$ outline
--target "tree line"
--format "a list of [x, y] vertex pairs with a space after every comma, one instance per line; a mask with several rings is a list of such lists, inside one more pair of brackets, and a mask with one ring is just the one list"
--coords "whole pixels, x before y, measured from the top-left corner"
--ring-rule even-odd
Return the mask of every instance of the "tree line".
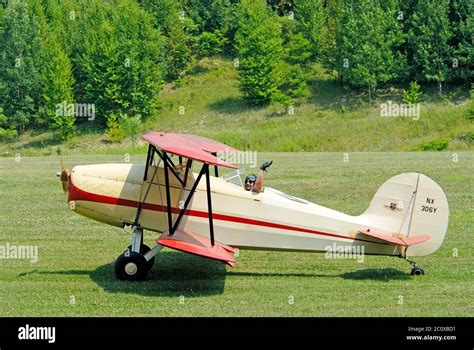
[[90, 120], [107, 128], [110, 139], [121, 139], [124, 128], [135, 129], [137, 124], [154, 114], [159, 106], [158, 93], [165, 83], [179, 84], [200, 58], [219, 55], [232, 59], [239, 74], [239, 86], [243, 96], [250, 103], [260, 105], [276, 101], [288, 105], [307, 94], [312, 65], [317, 62], [344, 84], [352, 88], [364, 89], [371, 100], [376, 96], [377, 90], [390, 84], [407, 84], [412, 81], [436, 83], [442, 95], [444, 82], [452, 81], [462, 84], [473, 80], [473, 1], [455, 0], [223, 0], [0, 0], [0, 140], [8, 140], [27, 130], [57, 130], [58, 137], [65, 140], [72, 135], [75, 125]]
[[236, 48], [242, 64], [240, 78], [241, 90], [248, 98], [258, 104], [281, 99], [281, 94], [293, 98], [303, 95], [306, 91], [307, 76], [309, 64], [318, 62], [345, 85], [353, 88], [366, 89], [369, 99], [376, 97], [377, 89], [393, 84], [407, 84], [412, 81], [437, 83], [438, 93], [442, 96], [444, 83], [450, 81], [461, 84], [472, 81], [474, 72], [474, 2], [461, 0], [320, 0], [271, 1], [270, 10], [267, 1], [242, 0], [241, 5], [243, 12], [236, 36]]

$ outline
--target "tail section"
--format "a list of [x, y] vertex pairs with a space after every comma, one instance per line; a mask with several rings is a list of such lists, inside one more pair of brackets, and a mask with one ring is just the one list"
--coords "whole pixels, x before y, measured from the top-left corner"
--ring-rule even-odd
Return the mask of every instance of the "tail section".
[[395, 237], [408, 238], [407, 242], [420, 240], [422, 236], [430, 236], [428, 240], [415, 245], [407, 245], [406, 254], [412, 256], [421, 256], [430, 254], [437, 250], [441, 245], [447, 230], [449, 214], [449, 207], [445, 194], [438, 184], [425, 175], [417, 173], [405, 173], [393, 177], [384, 183], [376, 193], [368, 209], [362, 216], [367, 221], [375, 228], [390, 232]]

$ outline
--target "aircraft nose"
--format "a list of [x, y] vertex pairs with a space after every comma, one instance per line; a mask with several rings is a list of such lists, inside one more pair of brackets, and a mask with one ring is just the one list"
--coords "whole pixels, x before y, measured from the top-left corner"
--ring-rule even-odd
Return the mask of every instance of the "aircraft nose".
[[69, 187], [69, 183], [70, 173], [71, 173], [69, 169], [65, 168], [64, 163], [62, 156], [61, 155], [60, 162], [61, 168], [61, 172], [56, 172], [56, 176], [59, 177], [62, 184], [63, 191], [66, 192], [67, 192]]

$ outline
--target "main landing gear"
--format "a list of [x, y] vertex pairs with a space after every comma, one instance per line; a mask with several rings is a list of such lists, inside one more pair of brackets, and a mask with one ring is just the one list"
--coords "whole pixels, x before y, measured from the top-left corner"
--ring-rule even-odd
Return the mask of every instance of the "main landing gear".
[[137, 281], [144, 280], [154, 264], [155, 256], [162, 248], [164, 246], [158, 245], [152, 249], [143, 243], [143, 230], [133, 226], [132, 231], [132, 243], [116, 260], [114, 269], [116, 276], [119, 280]]

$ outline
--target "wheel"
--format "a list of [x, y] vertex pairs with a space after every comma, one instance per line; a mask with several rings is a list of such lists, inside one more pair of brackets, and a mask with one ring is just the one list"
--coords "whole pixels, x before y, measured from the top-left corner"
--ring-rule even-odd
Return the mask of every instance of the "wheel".
[[412, 277], [413, 276], [418, 276], [426, 274], [424, 273], [424, 269], [422, 267], [418, 267], [414, 266], [411, 272]]
[[[145, 255], [147, 252], [151, 250], [152, 249], [148, 246], [144, 244], [143, 243], [140, 247], [140, 253], [141, 255]], [[147, 262], [147, 268], [149, 272], [153, 266], [155, 261], [155, 257], [154, 257], [148, 261]], [[127, 250], [131, 252], [131, 245], [130, 245], [125, 252], [127, 251]]]
[[120, 280], [136, 281], [143, 280], [148, 272], [147, 262], [143, 255], [136, 252], [127, 251], [118, 257], [115, 263], [115, 271], [116, 277]]

